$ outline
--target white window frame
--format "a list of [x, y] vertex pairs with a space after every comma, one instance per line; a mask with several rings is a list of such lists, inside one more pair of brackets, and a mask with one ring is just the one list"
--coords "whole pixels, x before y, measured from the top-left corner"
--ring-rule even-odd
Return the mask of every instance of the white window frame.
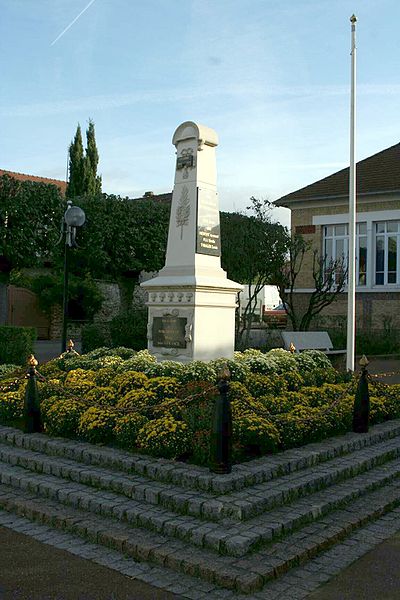
[[[322, 226], [322, 246], [325, 260], [328, 256], [326, 252], [326, 241], [331, 239], [332, 245], [332, 260], [338, 260], [343, 257], [344, 259], [344, 267], [348, 269], [349, 242], [348, 223], [339, 223], [327, 225], [326, 224]], [[366, 238], [367, 244], [367, 254], [366, 277], [368, 273], [368, 258], [369, 252], [367, 231], [364, 233], [359, 233], [360, 225], [366, 225], [366, 223], [357, 223], [356, 228], [356, 278], [357, 286], [364, 287], [367, 282], [360, 284], [359, 260], [360, 248], [360, 238]], [[330, 227], [340, 226], [345, 227], [345, 234], [337, 234], [335, 230], [332, 235], [329, 235], [325, 232], [325, 228]], [[338, 241], [343, 241], [344, 251], [342, 256], [337, 255], [336, 247]]]
[[[391, 222], [397, 222], [398, 224], [397, 232], [388, 232], [387, 225], [390, 221], [377, 221], [374, 225], [374, 285], [377, 287], [398, 287], [400, 284], [400, 220], [394, 220]], [[396, 282], [388, 282], [388, 242], [390, 237], [397, 237], [396, 246], [396, 252], [397, 256], [396, 265]], [[384, 238], [384, 264], [383, 266], [384, 284], [376, 284], [376, 250], [377, 246], [376, 242], [378, 237]], [[380, 222], [385, 224], [385, 231], [377, 233], [377, 226]]]
[[[397, 284], [375, 285], [376, 245], [376, 241], [375, 226], [377, 222], [388, 221], [400, 221], [400, 209], [378, 211], [358, 212], [356, 216], [357, 218], [357, 223], [366, 222], [367, 226], [367, 262], [366, 285], [357, 285], [357, 291], [362, 292], [373, 291], [377, 292], [392, 291], [400, 292], [400, 280], [398, 275]], [[341, 214], [319, 215], [312, 216], [312, 225], [321, 226], [349, 223], [349, 217], [348, 213], [339, 213]], [[397, 269], [399, 270], [400, 256], [397, 262]], [[321, 234], [323, 243], [323, 228]]]

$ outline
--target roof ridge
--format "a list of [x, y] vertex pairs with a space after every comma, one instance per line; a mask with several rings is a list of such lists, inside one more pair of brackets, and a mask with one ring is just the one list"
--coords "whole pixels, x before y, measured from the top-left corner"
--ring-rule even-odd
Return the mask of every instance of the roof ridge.
[[66, 184], [65, 180], [62, 180], [39, 175], [33, 175], [26, 173], [19, 172], [7, 170], [5, 169], [0, 169], [0, 174], [20, 175], [25, 177], [41, 179], [45, 179], [49, 181], [56, 181], [58, 182], [66, 185]]
[[[357, 161], [357, 180], [358, 194], [400, 189], [400, 169], [395, 169], [397, 162], [400, 158], [400, 142], [395, 144], [361, 160]], [[274, 201], [278, 206], [283, 205], [287, 202], [291, 202], [305, 199], [316, 200], [321, 197], [335, 197], [348, 194], [348, 190], [346, 187], [349, 174], [349, 165], [340, 170], [289, 193], [282, 196]]]

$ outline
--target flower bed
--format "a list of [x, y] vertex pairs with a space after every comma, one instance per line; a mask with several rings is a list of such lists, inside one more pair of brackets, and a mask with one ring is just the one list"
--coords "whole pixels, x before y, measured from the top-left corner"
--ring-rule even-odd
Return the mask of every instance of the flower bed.
[[[208, 465], [211, 421], [217, 389], [218, 372], [226, 365], [232, 374], [229, 392], [233, 421], [233, 449], [235, 462], [316, 441], [350, 430], [356, 383], [335, 371], [324, 354], [315, 350], [295, 355], [279, 348], [264, 354], [257, 350], [236, 353], [233, 360], [217, 360], [207, 363], [195, 361], [185, 365], [171, 361], [158, 362], [146, 351], [135, 352], [125, 348], [100, 348], [84, 355], [66, 354], [44, 365], [39, 372], [46, 378], [38, 383], [45, 431], [50, 435], [81, 438], [92, 443], [109, 444], [166, 458], [184, 458], [198, 464]], [[15, 368], [0, 370], [0, 423], [15, 423], [22, 417], [24, 391], [26, 382]], [[400, 385], [387, 386], [376, 384], [371, 390], [371, 424], [400, 416]]]

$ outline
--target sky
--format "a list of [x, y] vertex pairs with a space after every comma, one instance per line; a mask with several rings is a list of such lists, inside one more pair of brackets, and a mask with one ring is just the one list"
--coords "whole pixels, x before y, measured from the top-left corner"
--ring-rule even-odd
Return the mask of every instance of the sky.
[[[273, 200], [349, 165], [350, 47], [350, 15], [357, 14], [357, 157], [358, 161], [400, 141], [400, 46], [398, 40], [400, 0], [137, 0], [0, 0], [0, 168], [65, 180], [68, 147], [79, 123], [85, 131], [89, 117], [94, 120], [104, 192], [137, 197], [148, 191], [163, 193], [173, 189], [175, 155], [171, 140], [177, 125], [189, 119], [216, 129], [220, 142], [217, 152], [218, 185], [221, 211], [245, 210], [251, 196]], [[273, 218], [289, 224], [289, 210], [276, 208]]]

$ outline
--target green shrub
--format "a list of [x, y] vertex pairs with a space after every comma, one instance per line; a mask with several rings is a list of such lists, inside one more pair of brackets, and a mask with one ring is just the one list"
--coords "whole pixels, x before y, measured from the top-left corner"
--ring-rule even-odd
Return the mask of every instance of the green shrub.
[[15, 373], [19, 372], [20, 368], [18, 365], [10, 364], [1, 364], [0, 367], [0, 380], [6, 377], [7, 377], [11, 376], [15, 371]]
[[[288, 413], [293, 409], [296, 404], [295, 399], [288, 394], [285, 396], [262, 396], [257, 399], [262, 406], [264, 411], [268, 411], [267, 412], [272, 415], [278, 415]], [[299, 399], [298, 403], [303, 401], [303, 397], [299, 395]]]
[[82, 352], [85, 353], [97, 348], [111, 345], [110, 334], [107, 325], [103, 323], [90, 323], [84, 325], [81, 329]]
[[159, 363], [155, 362], [148, 362], [146, 366], [142, 369], [149, 378], [156, 377], [173, 377], [179, 379], [181, 375], [185, 369], [185, 365], [179, 362], [166, 360]]
[[[81, 276], [77, 276], [71, 273], [69, 277], [68, 294], [69, 298], [68, 305], [68, 313], [71, 319], [83, 320], [90, 319], [100, 310], [104, 297], [97, 284], [89, 275]], [[31, 288], [38, 296], [40, 305], [45, 312], [49, 312], [54, 304], [62, 305], [63, 295], [63, 280], [62, 273], [47, 273], [37, 275], [32, 279]]]
[[230, 381], [238, 381], [244, 383], [251, 374], [249, 367], [243, 362], [232, 360], [220, 358], [212, 361], [208, 364], [214, 369], [217, 379], [218, 379], [220, 371], [227, 367], [230, 373]]
[[[38, 388], [40, 400], [42, 401], [52, 397], [56, 397], [61, 398], [68, 396], [68, 390], [66, 391], [62, 381], [57, 379], [49, 379], [43, 382], [38, 380]], [[74, 393], [70, 390], [71, 395]]]
[[211, 363], [206, 363], [202, 361], [193, 361], [183, 366], [184, 368], [181, 374], [177, 375], [178, 380], [183, 384], [188, 383], [195, 381], [201, 381], [206, 382], [215, 383], [217, 379], [217, 374], [214, 367]]
[[143, 426], [138, 434], [137, 441], [138, 446], [144, 451], [152, 455], [168, 458], [177, 458], [187, 454], [191, 448], [191, 437], [187, 424], [181, 421], [178, 421], [168, 414], [162, 418], [150, 421]]
[[116, 376], [112, 382], [112, 386], [117, 392], [119, 397], [123, 397], [130, 391], [136, 389], [140, 389], [148, 386], [148, 378], [144, 373], [135, 371], [127, 371]]
[[78, 385], [84, 382], [88, 382], [89, 383], [94, 384], [94, 380], [95, 372], [91, 370], [87, 370], [79, 368], [74, 370], [69, 371], [66, 376], [64, 381], [67, 388], [68, 387]]
[[77, 434], [78, 427], [80, 418], [87, 408], [84, 403], [79, 402], [78, 400], [53, 396], [41, 402], [41, 411], [45, 432], [52, 436], [73, 437]]
[[316, 350], [305, 350], [305, 351], [291, 355], [296, 359], [297, 367], [301, 374], [303, 374], [309, 371], [314, 371], [315, 369], [330, 370], [333, 368], [329, 359], [323, 352]]
[[287, 390], [287, 386], [285, 379], [281, 376], [276, 375], [274, 376], [270, 375], [270, 376], [259, 374], [251, 374], [245, 382], [246, 388], [254, 398], [271, 394], [272, 395], [280, 395]]
[[141, 350], [135, 354], [132, 358], [126, 360], [120, 365], [118, 370], [122, 372], [130, 370], [133, 371], [141, 371], [146, 373], [149, 368], [156, 364], [156, 357], [150, 354], [148, 350]]
[[138, 413], [131, 413], [126, 415], [117, 417], [114, 428], [114, 434], [116, 443], [120, 446], [129, 450], [133, 450], [136, 446], [137, 437], [140, 430], [148, 421], [146, 417]]
[[0, 422], [5, 423], [13, 420], [23, 418], [24, 402], [23, 395], [18, 391], [10, 391], [5, 393], [0, 393]]
[[106, 356], [112, 356], [112, 350], [109, 346], [103, 345], [101, 346], [97, 346], [96, 348], [92, 349], [84, 354], [83, 358], [86, 360], [94, 360], [105, 357]]
[[182, 416], [183, 412], [186, 407], [185, 403], [179, 398], [174, 397], [172, 398], [168, 398], [161, 402], [157, 401], [155, 405], [149, 406], [144, 412], [151, 418], [156, 419], [161, 418], [166, 415], [169, 415], [178, 420], [182, 420]]
[[0, 381], [0, 393], [6, 393], [12, 391], [19, 391], [22, 393], [26, 386], [26, 380], [24, 376], [14, 377], [9, 377], [5, 378]]
[[273, 360], [275, 367], [275, 372], [279, 374], [284, 374], [290, 371], [297, 371], [297, 365], [295, 357], [291, 352], [282, 348], [274, 348], [265, 354], [265, 358], [270, 361]]
[[149, 408], [157, 403], [157, 397], [155, 393], [145, 388], [139, 389], [133, 389], [130, 391], [117, 401], [117, 407], [123, 409], [132, 410], [132, 411], [141, 413], [144, 412], [146, 413]]
[[98, 404], [106, 406], [113, 406], [116, 404], [117, 398], [115, 391], [112, 387], [98, 387], [98, 386], [89, 390], [85, 395], [86, 399], [88, 403]]
[[147, 388], [156, 394], [157, 401], [161, 402], [167, 399], [176, 397], [178, 390], [179, 385], [176, 378], [168, 377], [153, 377], [155, 378], [148, 379]]
[[116, 411], [105, 407], [104, 408], [90, 407], [82, 414], [79, 420], [78, 432], [79, 436], [84, 438], [87, 441], [94, 444], [98, 443], [103, 444], [111, 442], [114, 437], [114, 426], [118, 415]]
[[297, 391], [302, 388], [305, 384], [303, 376], [297, 371], [289, 371], [281, 375], [286, 382], [289, 391]]
[[137, 352], [131, 348], [122, 346], [118, 346], [111, 349], [110, 353], [114, 356], [118, 356], [124, 360], [124, 361], [129, 359], [132, 358], [137, 355]]
[[110, 367], [103, 367], [96, 371], [94, 375], [94, 381], [97, 386], [108, 387], [113, 381], [117, 375], [115, 369]]
[[46, 362], [42, 365], [39, 365], [38, 370], [43, 377], [47, 378], [56, 379], [62, 381], [64, 381], [67, 375], [66, 371], [61, 370], [59, 367], [58, 360], [57, 359]]
[[147, 322], [148, 318], [147, 313], [147, 309], [143, 308], [134, 308], [134, 309], [118, 315], [114, 317], [110, 323], [110, 332], [113, 346], [122, 346], [136, 350], [141, 350], [147, 348]]
[[31, 327], [0, 326], [0, 363], [22, 365], [26, 365], [28, 356], [34, 352], [34, 342], [36, 339], [36, 329]]
[[258, 455], [258, 456], [276, 451], [280, 443], [280, 436], [279, 431], [273, 423], [264, 417], [249, 411], [233, 419], [233, 440], [238, 443], [241, 448], [243, 448], [245, 456], [252, 455]]

